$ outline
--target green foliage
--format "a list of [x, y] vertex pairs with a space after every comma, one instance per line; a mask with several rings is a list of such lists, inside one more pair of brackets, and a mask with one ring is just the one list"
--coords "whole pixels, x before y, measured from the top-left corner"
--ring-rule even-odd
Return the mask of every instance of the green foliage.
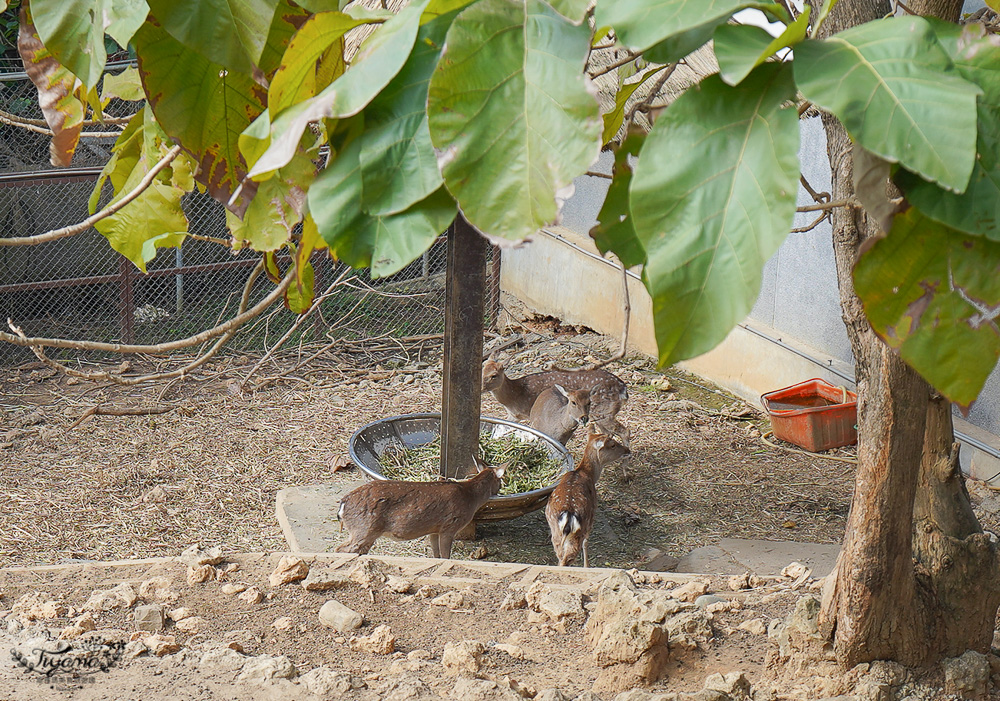
[[[149, 191], [102, 225], [102, 232], [138, 265], [184, 234], [177, 194], [193, 187], [195, 177], [229, 208], [234, 244], [265, 252], [272, 280], [280, 277], [274, 252], [284, 249], [295, 255], [297, 277], [285, 300], [290, 309], [302, 312], [313, 299], [309, 254], [325, 244], [336, 257], [381, 277], [398, 272], [428, 247], [459, 211], [487, 236], [518, 240], [557, 220], [560, 201], [605, 146], [616, 151], [613, 178], [592, 234], [599, 248], [644, 269], [663, 364], [710, 350], [747, 314], [759, 292], [762, 267], [787, 235], [794, 213], [798, 174], [797, 95], [839, 117], [859, 146], [854, 155], [859, 199], [891, 233], [859, 259], [856, 283], [875, 329], [944, 394], [967, 406], [1000, 354], [993, 309], [1000, 304], [993, 282], [1000, 210], [1000, 50], [982, 32], [908, 16], [874, 21], [821, 40], [814, 38], [836, 0], [792, 20], [776, 2], [737, 0], [597, 0], [592, 33], [585, 0], [416, 0], [397, 13], [328, 0], [33, 0], [46, 13], [27, 63], [53, 103], [55, 160], [71, 157], [86, 107], [100, 105], [93, 87], [104, 63], [106, 34], [123, 45], [132, 40], [139, 59], [139, 81], [151, 107], [126, 127], [102, 176], [120, 197], [173, 142], [189, 153], [157, 177]], [[648, 138], [636, 132], [626, 105], [636, 92], [664, 75], [665, 65], [712, 41], [721, 74], [707, 77], [656, 116]], [[602, 115], [584, 66], [592, 47], [609, 33], [641, 55], [620, 71], [618, 90]], [[730, 23], [736, 11], [758, 8], [786, 26], [776, 39], [759, 28]], [[105, 79], [104, 96], [136, 97], [137, 85], [129, 72]], [[902, 206], [884, 196], [889, 171], [907, 197]], [[320, 164], [318, 146], [330, 147]]]
[[897, 216], [889, 235], [875, 244], [861, 259], [855, 269], [855, 287], [873, 327], [889, 345], [899, 350], [902, 357], [942, 393], [966, 409], [977, 396], [1000, 355], [1000, 331], [995, 320], [1000, 312], [1000, 243], [954, 230], [920, 214], [915, 207]]
[[643, 277], [653, 297], [653, 310], [660, 364], [668, 364], [709, 351], [749, 312], [759, 292], [762, 266], [784, 240], [793, 219], [799, 167], [797, 156], [799, 141], [796, 111], [785, 104], [794, 96], [791, 68], [782, 64], [769, 63], [755, 69], [738, 87], [728, 86], [716, 75], [704, 79], [697, 90], [687, 92], [655, 123], [640, 154], [631, 186], [630, 207], [635, 231], [647, 254]]
[[796, 47], [794, 64], [797, 86], [807, 99], [834, 114], [842, 121], [853, 139], [870, 151], [891, 162], [897, 162], [948, 189], [960, 192], [966, 189], [975, 159], [976, 127], [976, 96], [983, 91], [957, 74], [926, 19], [908, 15], [859, 26], [824, 40], [807, 40]]
[[444, 51], [431, 80], [427, 106], [432, 143], [439, 151], [438, 161], [446, 186], [459, 204], [467, 220], [483, 232], [508, 239], [521, 239], [552, 223], [558, 214], [556, 197], [597, 158], [601, 127], [598, 105], [581, 72], [589, 50], [590, 29], [572, 24], [540, 0], [482, 0], [462, 11], [449, 30]]

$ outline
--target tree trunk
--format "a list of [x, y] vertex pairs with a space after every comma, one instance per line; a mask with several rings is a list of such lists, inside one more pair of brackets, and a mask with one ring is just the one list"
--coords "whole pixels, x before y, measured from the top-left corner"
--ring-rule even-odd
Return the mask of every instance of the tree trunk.
[[[842, 550], [833, 575], [827, 579], [820, 619], [824, 632], [832, 636], [838, 660], [847, 666], [877, 659], [892, 659], [908, 665], [922, 665], [971, 649], [988, 652], [1000, 595], [997, 579], [997, 554], [973, 515], [957, 460], [949, 403], [933, 395], [933, 389], [873, 333], [853, 288], [852, 269], [863, 242], [882, 234], [877, 225], [862, 209], [841, 208], [833, 212], [833, 240], [843, 315], [855, 359], [859, 400], [858, 474]], [[851, 142], [842, 125], [832, 116], [824, 115], [834, 199], [853, 197]], [[826, 35], [889, 14], [889, 2], [858, 0], [837, 5], [823, 28]], [[961, 0], [917, 0], [907, 5], [917, 11], [957, 20]]]

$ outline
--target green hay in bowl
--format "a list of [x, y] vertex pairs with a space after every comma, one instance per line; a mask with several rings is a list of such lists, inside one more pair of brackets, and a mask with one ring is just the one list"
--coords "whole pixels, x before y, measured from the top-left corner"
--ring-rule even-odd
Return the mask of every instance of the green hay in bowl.
[[[500, 492], [504, 496], [522, 493], [549, 486], [554, 483], [563, 464], [561, 460], [552, 456], [542, 443], [526, 441], [512, 434], [499, 437], [479, 436], [480, 456], [488, 465], [497, 466], [509, 462]], [[439, 435], [432, 442], [406, 450], [387, 448], [379, 459], [383, 475], [390, 479], [413, 481], [434, 481], [440, 478], [441, 439]]]

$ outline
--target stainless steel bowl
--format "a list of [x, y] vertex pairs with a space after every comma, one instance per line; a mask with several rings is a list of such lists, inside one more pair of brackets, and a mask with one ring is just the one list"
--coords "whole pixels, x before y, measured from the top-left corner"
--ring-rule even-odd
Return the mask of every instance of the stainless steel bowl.
[[[404, 450], [431, 442], [440, 435], [441, 413], [420, 413], [389, 417], [369, 424], [357, 430], [351, 437], [349, 443], [349, 453], [353, 462], [374, 479], [387, 479], [381, 470], [380, 458], [387, 449]], [[506, 520], [532, 512], [544, 506], [559, 477], [552, 484], [543, 488], [517, 494], [493, 497], [476, 514], [475, 521], [493, 521]], [[573, 469], [573, 458], [565, 447], [552, 438], [534, 429], [512, 421], [490, 417], [481, 417], [481, 432], [495, 438], [513, 433], [523, 440], [542, 443], [553, 457], [563, 462], [559, 475]]]

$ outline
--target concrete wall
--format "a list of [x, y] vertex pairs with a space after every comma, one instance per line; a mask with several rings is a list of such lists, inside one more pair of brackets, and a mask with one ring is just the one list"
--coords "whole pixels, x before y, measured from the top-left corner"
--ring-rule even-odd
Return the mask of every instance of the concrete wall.
[[[761, 394], [816, 376], [853, 389], [853, 358], [841, 316], [829, 222], [824, 222], [810, 232], [792, 234], [765, 267], [760, 295], [748, 318], [713, 351], [681, 364], [687, 369], [718, 384], [755, 403]], [[594, 226], [609, 180], [586, 175], [577, 180], [575, 194], [564, 204], [562, 226], [543, 231], [522, 248], [503, 251], [501, 288], [519, 298], [528, 308], [617, 337], [622, 326], [621, 272], [617, 265], [601, 258], [587, 232]], [[995, 370], [967, 419], [956, 418], [956, 429], [964, 435], [963, 466], [972, 476], [987, 479], [1000, 472], [1000, 372]], [[800, 157], [803, 174], [816, 191], [829, 191], [830, 181], [824, 133], [819, 118], [803, 121]], [[650, 299], [635, 271], [629, 280], [631, 306], [630, 347], [656, 357]], [[611, 158], [605, 154], [592, 169], [609, 173]], [[796, 215], [795, 227], [808, 225], [815, 215], [804, 213]], [[812, 198], [800, 187], [799, 204], [812, 204]]]

